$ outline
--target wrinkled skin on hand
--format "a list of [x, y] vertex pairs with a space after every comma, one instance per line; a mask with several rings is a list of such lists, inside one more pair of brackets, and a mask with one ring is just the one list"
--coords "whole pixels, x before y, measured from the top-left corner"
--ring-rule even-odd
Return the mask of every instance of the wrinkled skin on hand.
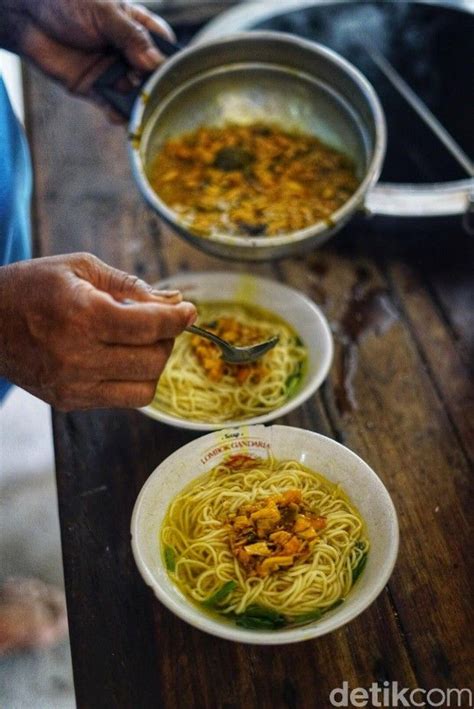
[[61, 410], [107, 407], [140, 407], [148, 404], [153, 399], [157, 381], [171, 352], [174, 338], [196, 319], [195, 305], [183, 301], [180, 292], [155, 291], [143, 281], [108, 266], [90, 254], [73, 254], [21, 262], [0, 268], [0, 376], [4, 377]]
[[[148, 30], [155, 32], [172, 41], [175, 37], [166, 22], [143, 7], [113, 0], [0, 0], [0, 13], [2, 20], [0, 31], [0, 46], [23, 55], [37, 65], [47, 74], [63, 83], [71, 92], [92, 97], [100, 101], [93, 93], [92, 86], [96, 79], [113, 60], [114, 55], [120, 53], [126, 58], [132, 69], [139, 73], [150, 72], [156, 69], [164, 59], [151, 41]], [[117, 87], [127, 91], [132, 84], [132, 80]]]

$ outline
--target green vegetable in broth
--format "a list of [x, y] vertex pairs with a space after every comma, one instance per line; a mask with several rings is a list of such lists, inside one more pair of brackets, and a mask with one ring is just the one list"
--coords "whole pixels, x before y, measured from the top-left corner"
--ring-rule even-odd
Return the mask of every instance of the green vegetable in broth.
[[232, 580], [227, 582], [219, 589], [206, 600], [202, 604], [209, 608], [214, 608], [224, 601], [229, 594], [237, 587], [237, 583]]
[[176, 564], [175, 553], [174, 549], [170, 546], [165, 546], [164, 550], [165, 562], [166, 567], [168, 571], [175, 571]]

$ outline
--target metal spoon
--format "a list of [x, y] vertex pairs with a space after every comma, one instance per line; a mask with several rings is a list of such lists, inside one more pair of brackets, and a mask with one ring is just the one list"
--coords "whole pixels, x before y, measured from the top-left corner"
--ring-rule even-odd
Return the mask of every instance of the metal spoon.
[[209, 340], [216, 344], [220, 348], [222, 358], [225, 362], [236, 364], [243, 364], [250, 363], [257, 360], [274, 347], [279, 342], [279, 337], [276, 336], [268, 340], [254, 345], [237, 347], [231, 344], [210, 332], [192, 324], [184, 329], [191, 333], [196, 334]]

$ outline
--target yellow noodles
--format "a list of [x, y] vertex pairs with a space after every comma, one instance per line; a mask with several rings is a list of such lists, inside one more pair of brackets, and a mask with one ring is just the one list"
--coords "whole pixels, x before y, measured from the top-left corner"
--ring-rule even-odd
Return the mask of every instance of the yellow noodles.
[[193, 421], [203, 421], [215, 423], [245, 419], [264, 414], [281, 406], [297, 391], [303, 375], [306, 349], [289, 325], [277, 317], [258, 308], [232, 303], [211, 303], [198, 305], [199, 323], [205, 327], [222, 319], [233, 319], [253, 333], [258, 330], [258, 339], [264, 340], [276, 334], [280, 338], [276, 347], [262, 357], [258, 362], [258, 367], [248, 371], [250, 375], [244, 379], [239, 375], [247, 373], [240, 365], [227, 366], [216, 372], [212, 365], [206, 370], [193, 343], [193, 336], [186, 333], [177, 338], [171, 357], [160, 379], [152, 406], [175, 416]]
[[[174, 499], [167, 513], [161, 532], [161, 543], [172, 561], [168, 566], [171, 576], [185, 594], [195, 602], [208, 604], [213, 595], [224, 589], [224, 595], [211, 605], [214, 610], [226, 614], [245, 627], [276, 627], [271, 619], [280, 619], [279, 623], [305, 622], [318, 617], [318, 608], [322, 613], [346, 597], [365, 563], [369, 546], [361, 516], [340, 488], [295, 461], [250, 460], [237, 456], [219, 465], [190, 485]], [[228, 519], [245, 505], [290, 490], [300, 490], [304, 504], [315, 514], [325, 518], [326, 524], [311, 543], [311, 552], [305, 559], [297, 559], [290, 569], [282, 568], [266, 577], [248, 576], [230, 549]], [[249, 612], [254, 613], [256, 608], [264, 620], [247, 617]]]

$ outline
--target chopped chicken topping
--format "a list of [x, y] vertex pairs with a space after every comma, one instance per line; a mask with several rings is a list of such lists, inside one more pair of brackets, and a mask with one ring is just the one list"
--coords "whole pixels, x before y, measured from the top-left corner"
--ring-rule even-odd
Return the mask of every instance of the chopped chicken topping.
[[[245, 365], [228, 364], [222, 359], [220, 349], [213, 343], [195, 334], [191, 341], [193, 350], [200, 364], [210, 379], [215, 382], [219, 382], [226, 375], [232, 376], [239, 385], [247, 381], [251, 384], [257, 384], [268, 371], [261, 360]], [[201, 324], [204, 328], [232, 344], [239, 346], [244, 346], [258, 343], [265, 339], [264, 335], [259, 328], [247, 325], [232, 317], [222, 317], [213, 322]]]
[[258, 542], [253, 544], [245, 546], [244, 548], [248, 555], [267, 556], [271, 554], [271, 551], [265, 542]]
[[318, 532], [326, 527], [326, 518], [319, 516], [303, 502], [301, 491], [294, 488], [283, 493], [267, 497], [250, 504], [245, 505], [234, 514], [229, 515], [226, 523], [229, 533], [230, 548], [247, 576], [265, 577], [281, 568], [288, 568], [301, 559], [307, 558], [318, 538]]

